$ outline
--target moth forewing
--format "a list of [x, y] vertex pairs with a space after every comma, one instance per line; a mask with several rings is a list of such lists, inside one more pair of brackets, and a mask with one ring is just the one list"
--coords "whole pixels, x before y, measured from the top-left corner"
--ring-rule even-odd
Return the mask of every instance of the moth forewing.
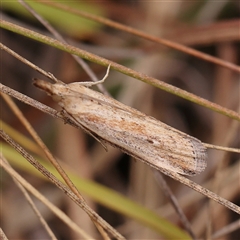
[[174, 172], [186, 175], [194, 175], [204, 170], [206, 166], [206, 149], [202, 143], [197, 139], [175, 129], [161, 122], [119, 102], [98, 92], [92, 90], [77, 83], [67, 84], [58, 83], [53, 84], [40, 80], [35, 80], [34, 85], [44, 90], [56, 100], [61, 107], [66, 111], [69, 117], [85, 129], [112, 145], [119, 148], [130, 155], [158, 169], [164, 168]]
[[140, 116], [145, 116], [143, 117], [147, 116], [141, 112], [136, 110], [136, 109], [129, 107], [110, 97], [104, 95], [98, 92], [92, 90], [83, 86], [82, 84], [76, 83], [71, 83], [67, 85], [67, 88], [72, 90], [72, 91], [76, 92], [78, 96], [81, 95], [85, 95], [86, 98], [91, 98], [91, 100], [96, 100], [100, 103], [109, 105], [113, 106], [113, 107], [126, 112], [127, 111], [128, 111]]

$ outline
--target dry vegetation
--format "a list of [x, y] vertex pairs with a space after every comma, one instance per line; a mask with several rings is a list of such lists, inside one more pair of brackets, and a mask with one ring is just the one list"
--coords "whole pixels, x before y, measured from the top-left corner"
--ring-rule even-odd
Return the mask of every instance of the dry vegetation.
[[[60, 7], [40, 4], [32, 6], [39, 15], [48, 20], [64, 37], [73, 48], [50, 39], [54, 38], [39, 21], [27, 14], [22, 5], [16, 1], [2, 6], [1, 13], [1, 43], [46, 72], [45, 76], [12, 55], [1, 45], [1, 63], [0, 67], [1, 91], [13, 96], [14, 90], [25, 95], [14, 95], [20, 98], [27, 96], [46, 105], [40, 105], [30, 99], [25, 98], [24, 103], [0, 92], [1, 160], [1, 237], [11, 239], [110, 239], [155, 239], [238, 239], [240, 224], [239, 218], [240, 208], [239, 153], [208, 149], [208, 167], [204, 172], [189, 179], [196, 183], [195, 188], [205, 187], [215, 194], [207, 197], [181, 183], [189, 181], [179, 175], [178, 181], [154, 171], [148, 166], [131, 158], [120, 151], [108, 146], [107, 153], [100, 143], [82, 131], [72, 126], [55, 111], [61, 109], [51, 99], [32, 85], [32, 78], [45, 78], [50, 73], [65, 82], [85, 81], [101, 79], [106, 70], [106, 66], [111, 62], [110, 75], [99, 91], [110, 94], [116, 99], [199, 139], [203, 142], [233, 148], [240, 148], [239, 115], [240, 76], [239, 58], [240, 54], [239, 15], [240, 10], [237, 1], [182, 1], [109, 1], [87, 4], [80, 1], [69, 9], [55, 11]], [[98, 18], [89, 20], [76, 15], [76, 10], [113, 20], [109, 22]], [[69, 52], [88, 60], [84, 64], [87, 74], [72, 57]], [[60, 171], [67, 184], [62, 183], [56, 169]], [[213, 200], [216, 196], [223, 197], [217, 200], [220, 204]], [[26, 160], [39, 169], [36, 171]], [[23, 158], [12, 146], [22, 153]], [[43, 34], [38, 35], [28, 30]], [[231, 202], [224, 202], [224, 198]]]

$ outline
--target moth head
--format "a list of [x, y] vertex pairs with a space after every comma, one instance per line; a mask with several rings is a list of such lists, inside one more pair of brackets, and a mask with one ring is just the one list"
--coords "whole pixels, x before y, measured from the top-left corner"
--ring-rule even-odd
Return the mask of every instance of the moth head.
[[54, 84], [47, 82], [43, 80], [37, 79], [33, 79], [33, 85], [39, 88], [44, 91], [53, 98], [54, 101], [59, 102], [61, 99], [61, 95], [57, 94], [55, 90]]

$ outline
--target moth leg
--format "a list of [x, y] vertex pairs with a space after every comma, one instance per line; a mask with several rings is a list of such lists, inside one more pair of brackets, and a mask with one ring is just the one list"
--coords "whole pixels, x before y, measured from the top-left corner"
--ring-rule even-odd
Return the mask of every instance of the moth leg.
[[79, 82], [77, 83], [86, 87], [89, 87], [103, 83], [105, 81], [109, 74], [110, 66], [112, 65], [109, 65], [107, 69], [107, 71], [104, 77], [102, 77], [104, 78], [95, 82]]
[[106, 151], [108, 151], [107, 147], [100, 138], [99, 138], [95, 135], [88, 129], [77, 121], [72, 115], [66, 112], [66, 110], [62, 109], [62, 113], [61, 114], [64, 118], [64, 122], [67, 123], [69, 123], [69, 118], [75, 125], [76, 126], [77, 126], [84, 130], [87, 133], [92, 136], [95, 140], [99, 142], [105, 150]]
[[88, 129], [81, 125], [81, 128], [87, 133], [92, 136], [95, 140], [99, 142], [105, 150], [106, 151], [108, 151], [107, 147], [103, 142], [103, 141], [96, 136], [90, 131]]

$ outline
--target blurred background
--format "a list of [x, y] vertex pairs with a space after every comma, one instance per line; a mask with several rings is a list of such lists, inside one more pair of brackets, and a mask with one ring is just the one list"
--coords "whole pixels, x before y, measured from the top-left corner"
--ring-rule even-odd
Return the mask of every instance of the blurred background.
[[[84, 19], [49, 6], [33, 3], [32, 7], [58, 30], [70, 44], [138, 71], [187, 91], [225, 107], [239, 112], [239, 73], [213, 64], [198, 58], [99, 23]], [[176, 42], [216, 57], [239, 65], [240, 47], [239, 15], [240, 10], [238, 1], [110, 1], [75, 1], [71, 7], [109, 19], [140, 30], [146, 33]], [[100, 184], [166, 219], [184, 231], [181, 221], [162, 190], [153, 170], [148, 166], [109, 146], [107, 153], [99, 142], [83, 132], [15, 99], [14, 101], [51, 151], [62, 162], [63, 166], [80, 179]], [[112, 97], [127, 105], [135, 108], [177, 129], [208, 143], [239, 148], [239, 126], [236, 121], [115, 71], [110, 69], [110, 73], [104, 85]], [[69, 54], [12, 32], [1, 29], [1, 42], [22, 56], [66, 83], [78, 81], [90, 81], [88, 76]], [[165, 177], [168, 183], [189, 221], [196, 238], [205, 239], [240, 218], [237, 214], [197, 193], [172, 179]], [[24, 197], [11, 178], [5, 171], [1, 170], [1, 226], [9, 239], [49, 239], [39, 221], [32, 211]], [[100, 188], [81, 182], [83, 189], [80, 189], [89, 205], [117, 230], [128, 239], [167, 239], [162, 234], [140, 221], [119, 210], [117, 206], [124, 205], [120, 198], [111, 198], [111, 194], [104, 196]], [[239, 155], [215, 150], [208, 150], [208, 167], [204, 172], [190, 179], [240, 206]], [[65, 213], [84, 230], [97, 239], [101, 238], [88, 216], [52, 184], [19, 164], [20, 158], [14, 156], [14, 151], [5, 142], [1, 142], [2, 152], [16, 170], [28, 181]], [[47, 95], [32, 85], [32, 78], [46, 78], [2, 50], [0, 70], [1, 83], [56, 109], [61, 110]], [[49, 36], [49, 32], [17, 2], [12, 1], [1, 4], [1, 19], [17, 24]], [[68, 227], [37, 200], [35, 200], [46, 220], [58, 239], [83, 239]], [[6, 104], [1, 97], [1, 119], [8, 127], [17, 131], [14, 135], [20, 136], [19, 145], [24, 141], [23, 136], [30, 138], [29, 134]], [[91, 62], [86, 62], [100, 79], [105, 75], [106, 68]], [[237, 239], [240, 233], [238, 229], [215, 239]], [[32, 154], [36, 154], [32, 149], [28, 149]]]

